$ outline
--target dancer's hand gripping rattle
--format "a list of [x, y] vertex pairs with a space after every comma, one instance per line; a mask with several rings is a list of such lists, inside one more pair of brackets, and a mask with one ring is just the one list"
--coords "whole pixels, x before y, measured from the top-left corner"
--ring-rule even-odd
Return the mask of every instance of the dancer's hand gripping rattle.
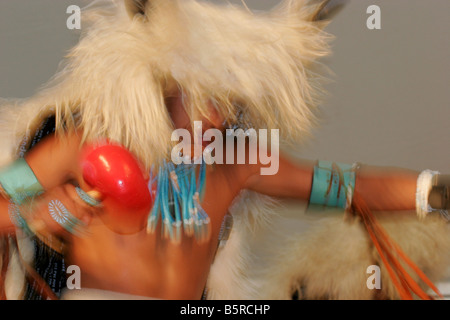
[[83, 178], [87, 185], [92, 188], [85, 193], [89, 196], [86, 200], [90, 199], [101, 203], [104, 213], [100, 216], [104, 223], [112, 230], [118, 233], [129, 234], [138, 232], [146, 226], [147, 218], [153, 203], [152, 195], [148, 185], [150, 177], [146, 177], [142, 167], [134, 156], [125, 148], [117, 144], [106, 142], [102, 144], [88, 144], [82, 150], [80, 161]]

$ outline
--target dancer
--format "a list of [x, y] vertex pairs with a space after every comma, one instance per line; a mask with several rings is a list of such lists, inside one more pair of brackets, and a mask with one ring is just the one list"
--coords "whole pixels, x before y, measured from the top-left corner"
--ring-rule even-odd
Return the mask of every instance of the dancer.
[[[279, 129], [282, 142], [294, 143], [305, 137], [316, 122], [314, 109], [320, 95], [316, 60], [328, 53], [325, 23], [316, 19], [323, 5], [289, 0], [269, 14], [255, 15], [234, 7], [224, 7], [193, 1], [96, 1], [83, 17], [92, 22], [80, 42], [71, 52], [65, 65], [45, 90], [22, 104], [3, 106], [2, 115], [6, 159], [1, 178], [4, 196], [1, 202], [1, 230], [19, 233], [8, 240], [19, 254], [10, 255], [8, 242], [3, 246], [12, 266], [22, 264], [31, 284], [26, 284], [25, 297], [60, 297], [69, 299], [81, 293], [85, 297], [114, 298], [126, 294], [133, 298], [191, 299], [200, 298], [287, 298], [301, 285], [306, 298], [345, 298], [348, 291], [356, 297], [372, 297], [359, 272], [377, 261], [385, 266], [391, 278], [382, 290], [383, 298], [427, 297], [412, 279], [408, 279], [393, 254], [412, 257], [413, 278], [432, 284], [418, 271], [427, 270], [432, 281], [446, 263], [448, 235], [444, 219], [428, 215], [429, 193], [443, 194], [447, 189], [445, 177], [429, 170], [422, 173], [407, 170], [311, 161], [293, 162], [280, 154], [278, 171], [273, 175], [261, 175], [262, 162], [237, 164], [173, 164], [173, 129], [185, 129], [194, 135], [196, 121], [201, 121], [203, 128], [223, 132], [228, 128]], [[268, 196], [293, 198], [322, 206], [335, 206], [354, 214], [354, 220], [362, 219], [363, 224], [333, 219], [335, 231], [314, 230], [312, 238], [327, 234], [329, 240], [311, 244], [309, 239], [279, 238], [280, 250], [260, 277], [246, 281], [231, 275], [252, 263], [245, 239], [261, 219], [273, 220]], [[112, 146], [105, 139], [126, 149], [122, 156], [132, 162], [138, 183], [146, 182], [146, 189], [153, 200], [138, 209], [148, 212], [146, 221], [134, 220], [128, 227], [118, 222], [117, 212], [135, 213], [130, 202], [118, 203], [117, 198], [131, 198], [105, 188], [118, 177], [98, 174], [115, 158], [102, 147]], [[335, 284], [334, 276], [322, 277], [326, 266], [318, 267], [316, 276], [310, 274], [324, 249], [337, 248], [338, 231], [345, 235], [347, 229], [362, 232], [344, 241], [360, 245], [347, 262], [363, 269]], [[371, 213], [378, 210], [415, 213], [386, 218], [404, 231], [411, 225], [415, 236], [406, 238], [409, 247], [402, 250], [389, 246], [390, 240]], [[81, 269], [82, 290], [63, 290], [66, 265], [76, 265]], [[51, 259], [40, 261], [40, 256], [26, 257], [24, 248], [31, 235], [36, 248], [52, 249]], [[235, 221], [227, 244], [217, 252], [218, 241], [223, 238], [229, 210]], [[48, 268], [59, 271], [49, 290], [39, 274], [48, 274]], [[341, 248], [328, 257], [330, 267], [349, 250]], [[90, 158], [93, 153], [105, 158], [103, 166]], [[227, 271], [221, 270], [225, 260], [234, 265]], [[431, 255], [428, 247], [431, 242], [437, 247]], [[446, 209], [444, 201], [433, 209]], [[184, 148], [183, 156], [195, 160]], [[270, 145], [267, 151], [273, 153], [277, 146]], [[379, 250], [377, 255], [366, 235]], [[16, 296], [24, 296], [22, 287]], [[283, 269], [276, 264], [283, 260]]]

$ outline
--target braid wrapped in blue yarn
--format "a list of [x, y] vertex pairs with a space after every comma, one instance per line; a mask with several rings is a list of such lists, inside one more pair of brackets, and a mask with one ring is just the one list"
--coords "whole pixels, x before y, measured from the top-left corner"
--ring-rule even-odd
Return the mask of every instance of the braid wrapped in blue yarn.
[[210, 220], [207, 214], [203, 209], [201, 205], [201, 201], [204, 193], [206, 180], [206, 165], [204, 161], [199, 165], [182, 163], [176, 166], [171, 162], [165, 162], [160, 166], [156, 175], [151, 170], [151, 178], [149, 183], [149, 187], [157, 182], [157, 187], [154, 204], [149, 216], [148, 221], [147, 232], [154, 233], [158, 225], [160, 215], [162, 224], [162, 233], [164, 238], [168, 238], [175, 243], [181, 242], [182, 232], [182, 228], [186, 236], [195, 236], [196, 240], [201, 243], [209, 239], [211, 232]]

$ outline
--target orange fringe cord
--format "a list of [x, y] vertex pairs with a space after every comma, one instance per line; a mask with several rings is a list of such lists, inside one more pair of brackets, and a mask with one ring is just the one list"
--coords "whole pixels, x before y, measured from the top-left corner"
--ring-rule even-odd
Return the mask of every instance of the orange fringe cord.
[[362, 219], [370, 237], [378, 252], [401, 299], [406, 300], [410, 300], [414, 299], [413, 294], [421, 299], [430, 300], [435, 299], [427, 294], [409, 274], [403, 267], [401, 263], [402, 261], [412, 269], [426, 285], [430, 288], [441, 298], [444, 298], [437, 288], [417, 266], [412, 262], [395, 242], [388, 235], [378, 222], [368, 206], [359, 194], [354, 191], [354, 199], [352, 204], [352, 208]]

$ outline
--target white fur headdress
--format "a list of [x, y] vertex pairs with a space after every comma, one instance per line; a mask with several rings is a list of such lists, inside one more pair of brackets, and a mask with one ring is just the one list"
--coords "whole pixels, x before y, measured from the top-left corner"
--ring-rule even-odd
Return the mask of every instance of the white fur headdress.
[[[320, 76], [314, 73], [316, 59], [328, 53], [328, 35], [323, 32], [324, 22], [313, 21], [320, 7], [317, 2], [313, 5], [304, 0], [286, 1], [269, 13], [252, 13], [240, 7], [219, 5], [191, 0], [156, 0], [148, 1], [96, 0], [83, 11], [83, 33], [79, 43], [72, 49], [56, 75], [39, 94], [26, 102], [27, 110], [44, 116], [55, 111], [59, 126], [82, 126], [86, 139], [106, 137], [124, 144], [148, 166], [169, 154], [173, 127], [165, 103], [165, 98], [178, 88], [182, 90], [191, 116], [205, 113], [208, 99], [212, 100], [220, 113], [232, 124], [239, 121], [250, 122], [254, 128], [278, 128], [284, 141], [294, 141], [307, 135], [315, 121], [314, 111], [320, 93]], [[81, 116], [78, 122], [73, 118], [74, 113]]]

